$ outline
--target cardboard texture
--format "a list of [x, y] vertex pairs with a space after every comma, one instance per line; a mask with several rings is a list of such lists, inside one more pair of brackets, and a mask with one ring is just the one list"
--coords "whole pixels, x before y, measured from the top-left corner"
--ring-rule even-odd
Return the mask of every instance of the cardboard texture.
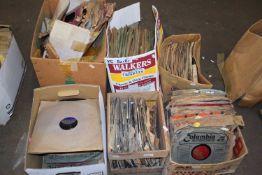
[[241, 98], [240, 105], [242, 106], [246, 106], [250, 107], [261, 101], [262, 97], [262, 63], [261, 65], [262, 59], [262, 19], [251, 26], [242, 37], [238, 42], [226, 60], [222, 69], [222, 74], [224, 81], [227, 94], [229, 98], [233, 101], [237, 100], [237, 99]]
[[70, 61], [62, 62], [58, 59], [43, 59], [40, 55], [40, 51], [37, 47], [37, 42], [38, 34], [41, 29], [42, 23], [45, 17], [52, 17], [56, 9], [59, 0], [44, 0], [38, 19], [36, 24], [32, 42], [31, 49], [31, 55], [30, 53], [31, 58], [39, 83], [41, 87], [51, 85], [67, 84], [80, 83], [89, 84], [100, 85], [103, 96], [106, 97], [106, 69], [105, 65], [103, 61], [106, 55], [106, 41], [105, 32], [102, 38], [96, 40], [96, 42], [100, 42], [102, 44], [95, 44], [94, 43], [95, 47], [92, 52], [96, 52], [97, 54], [95, 57], [98, 62], [92, 62], [80, 61], [82, 62]]
[[236, 140], [236, 144], [233, 149], [234, 154], [234, 158], [231, 160], [219, 163], [211, 164], [179, 164], [175, 162], [172, 161], [171, 156], [170, 158], [167, 162], [164, 170], [163, 173], [167, 175], [214, 175], [223, 174], [234, 173], [237, 168], [241, 162], [248, 153], [248, 151], [240, 129], [238, 127], [237, 129], [238, 131]]
[[[87, 85], [78, 84], [74, 85], [66, 85], [52, 86], [39, 88], [34, 90], [34, 95], [28, 134], [28, 140], [25, 159], [25, 171], [30, 175], [52, 175], [74, 173], [85, 174], [89, 175], [93, 174], [107, 174], [107, 164], [106, 131], [106, 123], [103, 98], [99, 86], [91, 85]], [[86, 144], [95, 143], [96, 146], [92, 148], [94, 148], [103, 150], [104, 161], [97, 164], [88, 165], [71, 167], [57, 168], [47, 169], [49, 168], [42, 169], [43, 155], [39, 154], [33, 154], [29, 153], [30, 145], [32, 140], [33, 131], [37, 128], [39, 109], [41, 102], [46, 101], [53, 101], [56, 105], [56, 101], [62, 101], [71, 99], [79, 99], [83, 100], [83, 104], [79, 104], [84, 106], [88, 105], [84, 101], [86, 100], [94, 106], [90, 108], [96, 107], [97, 114], [92, 117], [99, 117], [96, 119], [92, 119], [96, 123], [101, 126], [101, 131], [94, 131], [94, 133], [100, 133], [100, 136], [90, 141], [91, 137]], [[96, 145], [101, 143], [98, 141], [102, 139], [102, 145]], [[92, 128], [99, 128], [99, 126], [92, 126]], [[81, 137], [88, 136], [87, 132], [86, 135], [82, 135]], [[40, 112], [44, 109], [42, 105]], [[74, 144], [72, 143], [62, 143], [65, 144]], [[53, 124], [49, 124], [51, 128]], [[87, 113], [91, 114], [91, 111]], [[57, 133], [53, 133], [54, 135]], [[93, 135], [93, 133], [89, 134]]]
[[189, 42], [196, 42], [195, 53], [194, 57], [196, 62], [198, 79], [198, 83], [183, 78], [172, 74], [163, 68], [163, 67], [159, 66], [160, 77], [161, 81], [161, 86], [164, 98], [164, 102], [168, 101], [169, 99], [169, 95], [172, 89], [176, 88], [179, 89], [207, 89], [212, 88], [213, 85], [202, 75], [201, 70], [200, 61], [200, 57], [201, 35], [199, 34], [185, 34], [181, 35], [174, 35], [170, 36], [164, 40], [161, 46], [160, 51], [159, 62], [161, 62], [163, 58], [163, 54], [165, 50], [170, 43]]
[[[145, 92], [143, 93], [109, 93], [107, 99], [107, 133], [108, 153], [108, 157], [110, 166], [110, 170], [111, 174], [135, 173], [145, 173], [162, 172], [162, 171], [164, 167], [164, 163], [169, 153], [170, 147], [165, 120], [163, 104], [161, 96], [159, 92]], [[159, 117], [158, 121], [160, 124], [160, 148], [159, 150], [149, 151], [133, 152], [129, 153], [113, 153], [110, 147], [111, 140], [110, 137], [110, 115], [111, 113], [110, 108], [111, 104], [110, 103], [110, 99], [113, 97], [118, 97], [126, 97], [130, 96], [135, 97], [141, 97], [147, 100], [151, 101], [152, 100], [157, 100], [158, 112], [158, 117]], [[122, 160], [139, 159], [142, 158], [160, 158], [162, 163], [161, 166], [154, 167], [136, 168], [127, 168], [121, 169], [113, 168], [112, 165], [112, 161], [115, 160]]]
[[[102, 136], [99, 116], [99, 112], [97, 108], [97, 100], [89, 99], [88, 100], [72, 101], [64, 101], [56, 102], [42, 101], [39, 108], [37, 120], [34, 129], [31, 141], [28, 151], [30, 153], [53, 153], [64, 152], [87, 151], [102, 150]], [[76, 118], [78, 122], [76, 127], [69, 130], [62, 129], [59, 125], [60, 121], [67, 117], [72, 117]]]
[[[108, 52], [105, 61], [109, 78], [111, 88], [112, 92], [130, 92], [153, 91], [159, 91], [159, 76], [157, 64], [158, 50], [163, 38], [163, 30], [160, 21], [158, 12], [156, 8], [152, 5], [152, 9], [155, 19], [155, 40], [154, 49], [146, 53], [130, 57], [112, 58], [109, 57], [109, 45], [107, 49]], [[118, 29], [119, 28], [139, 22], [141, 21], [140, 12], [140, 3], [136, 3], [119, 10], [115, 12], [109, 24], [108, 31], [114, 27]]]
[[[12, 115], [15, 107], [15, 103], [17, 94], [26, 68], [25, 62], [20, 50], [9, 26], [4, 25], [0, 25], [0, 66], [0, 121], [0, 125], [5, 125]], [[3, 29], [6, 31], [2, 36], [1, 29]]]
[[59, 58], [64, 61], [68, 60], [69, 59], [75, 59], [79, 62], [81, 58], [86, 50], [88, 43], [90, 46], [90, 39], [91, 41], [90, 35], [90, 31], [85, 29], [65, 22], [58, 20], [54, 21], [54, 25], [50, 34], [50, 42], [54, 47], [60, 57]]

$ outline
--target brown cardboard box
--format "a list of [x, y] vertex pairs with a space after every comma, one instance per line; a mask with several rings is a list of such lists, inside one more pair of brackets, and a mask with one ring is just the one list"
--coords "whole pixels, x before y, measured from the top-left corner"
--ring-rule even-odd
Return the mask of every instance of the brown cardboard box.
[[[37, 175], [41, 174], [46, 175], [51, 175], [76, 173], [83, 174], [103, 174], [107, 175], [107, 160], [106, 137], [106, 122], [103, 98], [99, 86], [91, 85], [85, 85], [78, 84], [74, 85], [67, 85], [51, 86], [39, 88], [34, 90], [34, 95], [32, 107], [31, 116], [29, 127], [28, 136], [27, 146], [25, 158], [25, 170], [28, 174], [33, 175]], [[97, 150], [103, 151], [103, 162], [96, 164], [87, 165], [70, 167], [56, 168], [48, 169], [50, 168], [42, 168], [43, 154], [37, 153], [30, 153], [30, 147], [29, 145], [33, 143], [31, 139], [38, 119], [38, 114], [41, 101], [63, 101], [68, 99], [87, 99], [96, 100], [96, 106], [99, 118], [99, 122], [101, 125], [98, 139], [102, 139], [102, 145], [97, 145]], [[88, 151], [83, 149], [82, 149], [76, 151]], [[93, 142], [89, 141], [91, 143], [97, 143], [97, 141]], [[87, 133], [86, 137], [90, 137]]]
[[169, 72], [163, 68], [164, 67], [159, 66], [160, 77], [162, 90], [164, 97], [164, 102], [168, 101], [170, 97], [170, 93], [173, 88], [184, 89], [207, 89], [212, 88], [213, 85], [207, 80], [201, 72], [200, 59], [201, 36], [200, 34], [183, 34], [181, 35], [172, 35], [165, 39], [162, 44], [160, 49], [160, 53], [159, 62], [161, 62], [163, 58], [163, 54], [166, 50], [167, 46], [171, 43], [188, 42], [196, 42], [195, 56], [194, 57], [196, 62], [197, 68], [198, 79], [198, 83], [196, 83], [190, 80], [185, 79], [176, 75], [174, 75]]
[[237, 128], [236, 143], [233, 149], [234, 157], [232, 160], [214, 164], [180, 164], [175, 162], [171, 160], [171, 156], [169, 159], [166, 164], [163, 174], [168, 175], [214, 175], [223, 174], [234, 173], [237, 168], [241, 162], [248, 153], [248, 151], [243, 137], [239, 128]]
[[102, 62], [72, 62], [62, 63], [57, 59], [45, 59], [41, 58], [39, 53], [39, 49], [37, 49], [37, 39], [39, 32], [41, 28], [42, 22], [45, 17], [51, 17], [56, 9], [57, 3], [58, 5], [59, 0], [44, 0], [38, 19], [36, 24], [32, 42], [31, 51], [30, 55], [40, 86], [56, 85], [61, 84], [79, 83], [100, 85], [103, 96], [106, 97], [106, 69], [105, 65], [103, 61], [106, 55], [106, 39], [104, 34], [102, 41], [103, 44], [97, 56], [97, 60], [102, 60]]
[[[157, 100], [158, 108], [158, 113], [159, 118], [158, 122], [160, 123], [160, 150], [152, 151], [147, 151], [128, 153], [113, 153], [110, 148], [110, 146], [108, 146], [108, 153], [109, 165], [111, 170], [111, 174], [115, 174], [136, 173], [141, 173], [141, 174], [157, 172], [162, 172], [163, 168], [164, 168], [164, 164], [169, 153], [170, 147], [170, 145], [168, 139], [166, 126], [165, 121], [163, 105], [162, 98], [159, 92], [145, 92], [143, 93], [109, 93], [107, 99], [107, 136], [108, 140], [107, 141], [108, 145], [110, 144], [110, 140], [111, 140], [109, 136], [110, 134], [110, 101], [111, 97], [126, 97], [130, 96], [135, 97], [142, 97], [146, 100]], [[113, 169], [112, 164], [112, 160], [122, 160], [139, 159], [142, 158], [160, 158], [162, 162], [162, 165], [158, 167], [142, 168], [135, 168], [117, 169]]]

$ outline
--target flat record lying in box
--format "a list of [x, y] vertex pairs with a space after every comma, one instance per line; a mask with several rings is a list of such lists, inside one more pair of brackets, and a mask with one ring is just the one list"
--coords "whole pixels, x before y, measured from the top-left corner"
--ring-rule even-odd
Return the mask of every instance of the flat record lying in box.
[[55, 153], [85, 151], [102, 150], [102, 138], [100, 121], [99, 112], [97, 108], [97, 100], [93, 99], [87, 99], [89, 100], [67, 101], [41, 101], [39, 109], [37, 119], [31, 139], [31, 143], [29, 145], [28, 152], [36, 154], [49, 153]]

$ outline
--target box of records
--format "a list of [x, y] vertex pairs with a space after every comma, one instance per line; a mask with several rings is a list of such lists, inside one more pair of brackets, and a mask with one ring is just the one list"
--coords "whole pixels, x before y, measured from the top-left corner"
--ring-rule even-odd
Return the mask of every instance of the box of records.
[[75, 0], [44, 0], [35, 28], [31, 48], [31, 58], [40, 86], [81, 83], [100, 85], [103, 95], [106, 96], [107, 79], [106, 74], [106, 68], [104, 63], [104, 59], [106, 55], [106, 30], [107, 24], [113, 13], [115, 3], [106, 3], [105, 0], [91, 0], [87, 1]]
[[169, 152], [169, 147], [167, 133], [167, 129], [165, 122], [162, 100], [159, 92], [146, 92], [142, 93], [114, 93], [108, 94], [107, 119], [108, 155], [111, 174], [132, 173], [141, 173], [143, 174], [155, 172], [162, 172], [164, 164]]
[[78, 175], [82, 174], [89, 175], [107, 175], [107, 160], [106, 137], [106, 123], [103, 98], [99, 86], [89, 85], [61, 85], [59, 86], [51, 86], [35, 89], [28, 135], [28, 139], [25, 162], [25, 171], [31, 175], [50, 175], [71, 174]]
[[[115, 12], [108, 26], [107, 35], [108, 45], [107, 56], [105, 60], [111, 88], [112, 92], [130, 92], [153, 91], [159, 90], [159, 81], [157, 61], [159, 47], [162, 41], [163, 35], [163, 31], [158, 12], [155, 6], [152, 6], [152, 8], [154, 19], [147, 19], [147, 25], [145, 25], [145, 17], [141, 22], [140, 3], [136, 3], [126, 7]], [[148, 23], [152, 22], [151, 27]]]
[[170, 97], [170, 93], [172, 89], [190, 89], [194, 88], [198, 89], [205, 88], [211, 88], [212, 84], [201, 74], [200, 59], [201, 34], [183, 34], [181, 35], [174, 35], [170, 36], [164, 40], [162, 44], [160, 49], [159, 64], [159, 68], [161, 83], [161, 87], [163, 92], [164, 98], [164, 102], [168, 101]]
[[18, 46], [15, 38], [10, 26], [4, 25], [0, 25], [0, 125], [5, 125], [8, 121], [12, 115], [15, 108], [16, 97], [19, 90], [20, 85], [22, 81], [26, 66], [24, 59]]
[[210, 89], [192, 90], [181, 90], [173, 91], [171, 99], [167, 107], [169, 115], [170, 142], [171, 146], [170, 158], [164, 171], [167, 175], [178, 174], [209, 175], [233, 173], [246, 155], [248, 151], [244, 140], [240, 130], [239, 126], [244, 126], [242, 116], [237, 116], [232, 104], [223, 91]]

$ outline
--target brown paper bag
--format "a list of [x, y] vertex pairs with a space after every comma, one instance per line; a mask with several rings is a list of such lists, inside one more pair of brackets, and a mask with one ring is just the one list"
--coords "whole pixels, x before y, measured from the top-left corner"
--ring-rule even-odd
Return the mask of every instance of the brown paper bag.
[[201, 35], [199, 34], [183, 34], [181, 35], [174, 35], [170, 36], [164, 40], [162, 44], [160, 50], [160, 54], [159, 61], [160, 63], [162, 58], [163, 60], [163, 54], [169, 43], [173, 42], [190, 42], [194, 41], [196, 42], [195, 53], [194, 57], [196, 62], [198, 77], [198, 83], [192, 82], [194, 81], [188, 80], [183, 78], [172, 74], [163, 68], [163, 67], [159, 66], [159, 69], [161, 82], [162, 92], [163, 90], [164, 101], [167, 101], [169, 98], [169, 94], [173, 88], [182, 89], [203, 89], [212, 88], [212, 84], [203, 76], [201, 72], [200, 61], [200, 49]]
[[233, 101], [238, 100], [236, 99], [243, 98], [240, 102], [240, 106], [252, 106], [257, 103], [261, 101], [262, 97], [262, 19], [251, 26], [238, 42], [225, 62], [224, 67], [222, 71], [222, 75], [224, 80], [226, 91], [229, 98]]
[[[98, 108], [97, 107], [97, 99], [87, 99], [89, 100], [67, 101], [42, 101], [40, 105], [36, 122], [28, 149], [28, 152], [36, 154], [51, 153], [86, 151], [102, 150], [102, 138], [100, 121]], [[74, 128], [66, 130], [62, 129], [60, 125], [60, 121], [67, 117], [72, 117], [77, 119], [78, 123]]]

